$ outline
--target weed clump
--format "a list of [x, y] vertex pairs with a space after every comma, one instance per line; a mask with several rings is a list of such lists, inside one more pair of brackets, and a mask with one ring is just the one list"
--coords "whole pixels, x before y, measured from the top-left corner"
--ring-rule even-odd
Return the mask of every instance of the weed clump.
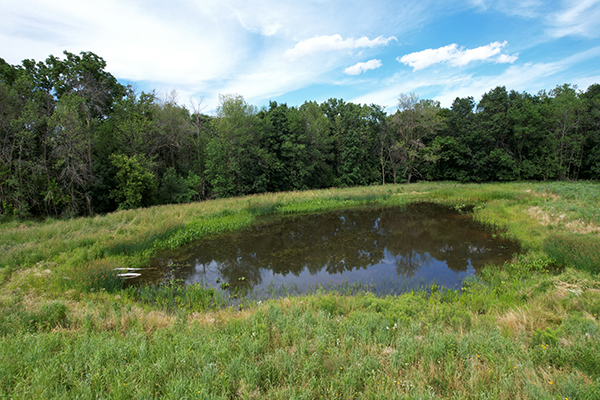
[[600, 238], [594, 236], [568, 233], [553, 234], [548, 237], [544, 243], [543, 250], [561, 266], [569, 266], [581, 270], [597, 274], [600, 273]]
[[64, 284], [69, 289], [76, 289], [82, 292], [91, 292], [104, 290], [108, 292], [113, 292], [122, 289], [123, 285], [123, 280], [118, 277], [117, 264], [110, 260], [95, 260], [79, 266], [73, 266], [67, 275], [63, 277]]
[[60, 327], [65, 328], [69, 326], [68, 309], [64, 303], [60, 301], [52, 301], [52, 302], [44, 304], [36, 311], [25, 312], [21, 313], [21, 326], [24, 331], [32, 332], [43, 331], [49, 331], [55, 328]]
[[158, 285], [147, 285], [139, 288], [131, 287], [127, 289], [128, 294], [135, 300], [145, 304], [154, 306], [164, 311], [173, 312], [181, 310], [193, 312], [204, 311], [214, 309], [221, 307], [224, 303], [219, 297], [214, 289], [205, 287], [199, 283], [187, 285], [183, 281], [174, 279], [164, 284]]

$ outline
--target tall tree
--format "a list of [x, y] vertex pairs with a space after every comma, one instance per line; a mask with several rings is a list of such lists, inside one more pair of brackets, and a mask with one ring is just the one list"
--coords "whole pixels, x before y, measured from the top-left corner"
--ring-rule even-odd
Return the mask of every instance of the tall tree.
[[389, 126], [387, 117], [383, 107], [372, 103], [369, 107], [368, 126], [371, 131], [374, 138], [376, 138], [376, 143], [375, 152], [379, 159], [379, 165], [381, 169], [381, 181], [384, 186], [386, 182], [385, 180], [389, 164], [388, 149], [391, 145], [392, 138], [391, 134], [391, 130]]
[[394, 182], [397, 182], [398, 168], [403, 168], [403, 176], [409, 184], [415, 174], [420, 176], [420, 168], [422, 164], [436, 161], [439, 156], [436, 149], [426, 144], [433, 135], [442, 128], [443, 121], [440, 115], [440, 102], [429, 100], [419, 100], [417, 95], [412, 93], [408, 95], [402, 93], [399, 97], [397, 112], [391, 118], [391, 124], [394, 131], [394, 138], [388, 149], [389, 159], [393, 170]]
[[49, 93], [47, 85], [42, 85], [40, 76], [41, 64], [26, 59], [23, 66], [11, 66], [0, 58], [0, 201], [0, 214], [11, 213], [21, 216], [31, 213], [38, 214], [50, 211], [46, 206], [57, 206], [60, 201], [49, 192], [49, 187], [52, 186], [51, 173], [48, 168], [47, 160], [48, 156], [46, 140], [48, 119], [54, 109], [54, 100]]
[[63, 60], [51, 55], [46, 60], [44, 69], [53, 88], [53, 94], [59, 99], [66, 94], [76, 94], [85, 100], [84, 117], [88, 128], [93, 119], [100, 119], [110, 114], [114, 101], [126, 95], [126, 88], [120, 84], [114, 76], [105, 70], [107, 64], [103, 58], [91, 52], [82, 52], [77, 55], [64, 50], [65, 59]]
[[586, 132], [586, 143], [584, 149], [584, 157], [580, 177], [587, 179], [600, 179], [600, 84], [595, 84], [588, 87], [585, 93], [580, 96], [586, 108], [584, 123]]
[[89, 128], [85, 122], [84, 99], [76, 94], [64, 95], [59, 101], [56, 109], [49, 122], [50, 131], [49, 140], [52, 151], [52, 158], [55, 168], [59, 171], [58, 175], [61, 186], [69, 197], [69, 204], [65, 212], [72, 217], [82, 211], [82, 204], [89, 214], [93, 213], [91, 199], [86, 190], [92, 179], [92, 141]]
[[450, 110], [440, 111], [445, 123], [444, 127], [435, 138], [433, 142], [439, 150], [439, 157], [436, 163], [431, 166], [428, 170], [428, 179], [450, 180], [454, 180], [463, 182], [472, 180], [473, 168], [472, 169], [473, 156], [473, 152], [470, 147], [470, 139], [475, 135], [474, 130], [474, 121], [475, 115], [473, 111], [475, 107], [475, 103], [472, 97], [462, 98], [457, 97], [454, 101]]
[[543, 177], [544, 161], [547, 157], [547, 153], [550, 146], [547, 142], [547, 136], [544, 126], [539, 97], [530, 95], [526, 93], [519, 93], [511, 91], [510, 96], [510, 107], [506, 113], [513, 131], [511, 147], [517, 172], [514, 176], [514, 179], [539, 179]]
[[546, 102], [545, 115], [548, 125], [548, 129], [553, 135], [555, 145], [553, 157], [554, 164], [557, 170], [557, 178], [562, 180], [567, 179], [575, 179], [579, 176], [581, 163], [583, 158], [583, 150], [586, 139], [586, 133], [582, 126], [583, 122], [583, 116], [585, 109], [584, 104], [580, 98], [576, 87], [566, 84], [552, 89], [548, 95], [549, 101]]
[[263, 152], [260, 148], [259, 130], [256, 107], [248, 104], [241, 95], [226, 95], [220, 97], [220, 103], [217, 109], [213, 134], [207, 145], [207, 176], [216, 195], [225, 197], [265, 191], [268, 184]]
[[506, 88], [499, 86], [485, 93], [477, 106], [476, 121], [477, 140], [474, 141], [473, 149], [477, 149], [475, 156], [476, 170], [475, 174], [479, 180], [485, 181], [494, 180], [513, 180], [518, 174], [517, 168], [511, 143], [513, 135], [513, 129], [508, 113], [510, 106], [510, 99]]
[[207, 193], [206, 158], [206, 149], [208, 141], [211, 136], [212, 122], [212, 117], [202, 113], [203, 110], [202, 101], [196, 103], [192, 101], [192, 110], [191, 120], [193, 129], [190, 130], [186, 139], [186, 146], [181, 150], [187, 161], [186, 169], [189, 171], [188, 178], [188, 184], [197, 194], [195, 199], [198, 200], [206, 199]]
[[177, 92], [173, 91], [168, 97], [156, 104], [153, 116], [153, 130], [155, 133], [157, 141], [156, 145], [159, 156], [166, 168], [171, 167], [181, 169], [181, 163], [186, 161], [180, 159], [181, 150], [185, 146], [190, 144], [186, 142], [194, 128], [188, 109], [177, 104], [178, 98]]
[[307, 159], [306, 163], [311, 168], [305, 178], [307, 188], [323, 188], [332, 186], [334, 181], [333, 156], [333, 139], [330, 133], [328, 120], [321, 108], [316, 102], [306, 102], [300, 106], [299, 111], [302, 117], [304, 136], [306, 143]]

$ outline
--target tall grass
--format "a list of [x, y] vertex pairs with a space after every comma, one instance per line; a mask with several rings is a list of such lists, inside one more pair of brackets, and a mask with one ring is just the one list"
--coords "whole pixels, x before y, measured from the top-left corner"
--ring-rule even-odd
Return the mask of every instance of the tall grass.
[[[284, 399], [292, 398], [507, 399], [600, 399], [600, 296], [598, 223], [598, 183], [548, 183], [462, 184], [444, 182], [267, 194], [182, 205], [123, 211], [104, 216], [66, 220], [7, 222], [0, 225], [0, 398], [227, 398]], [[255, 299], [229, 308], [225, 292], [179, 282], [120, 290], [114, 267], [139, 266], [159, 250], [178, 247], [203, 236], [251, 226], [259, 215], [316, 212], [374, 204], [398, 205], [426, 201], [473, 209], [475, 218], [522, 243], [528, 252], [504, 266], [486, 266], [477, 278], [467, 280], [460, 291], [433, 287], [410, 290], [400, 295], [376, 296], [363, 287], [338, 288], [338, 292], [315, 289], [311, 294], [274, 300]], [[273, 288], [284, 297], [289, 290]]]
[[[83, 397], [148, 398], [384, 398], [474, 399], [487, 397], [513, 399], [563, 398], [594, 399], [600, 394], [600, 332], [597, 319], [585, 317], [600, 303], [593, 292], [587, 289], [578, 296], [578, 303], [568, 302], [551, 275], [534, 273], [517, 281], [508, 283], [500, 295], [494, 284], [473, 284], [467, 292], [421, 291], [382, 298], [365, 293], [350, 297], [329, 293], [264, 302], [242, 312], [231, 310], [205, 314], [181, 314], [167, 326], [152, 330], [147, 326], [152, 323], [147, 314], [132, 307], [127, 294], [119, 301], [96, 296], [93, 309], [101, 310], [91, 325], [106, 327], [86, 330], [80, 328], [91, 315], [79, 312], [68, 316], [68, 323], [53, 323], [52, 332], [46, 328], [34, 330], [23, 325], [0, 341], [0, 393], [2, 397], [79, 398]], [[572, 272], [570, 283], [583, 277]], [[531, 290], [549, 283], [546, 290]], [[113, 317], [112, 325], [101, 320]]]
[[548, 211], [557, 215], [567, 217], [574, 221], [578, 221], [600, 225], [600, 185], [595, 182], [583, 182], [551, 182], [533, 185], [534, 190], [541, 194], [548, 196], [552, 196], [546, 204]]
[[118, 277], [117, 265], [108, 260], [94, 260], [80, 266], [72, 267], [70, 271], [65, 271], [65, 275], [61, 278], [66, 290], [72, 289], [76, 289], [82, 292], [87, 292], [104, 290], [109, 292], [113, 292], [119, 290], [123, 287], [123, 280]]
[[600, 273], [600, 237], [578, 234], [551, 234], [544, 243], [543, 247], [546, 253], [555, 260], [558, 265], [572, 267], [594, 273]]
[[225, 297], [214, 289], [205, 287], [199, 283], [188, 285], [181, 281], [172, 280], [164, 284], [154, 285], [148, 285], [137, 288], [132, 286], [128, 288], [127, 293], [134, 300], [142, 303], [155, 306], [159, 309], [169, 312], [183, 311], [197, 312], [218, 309], [228, 303]]

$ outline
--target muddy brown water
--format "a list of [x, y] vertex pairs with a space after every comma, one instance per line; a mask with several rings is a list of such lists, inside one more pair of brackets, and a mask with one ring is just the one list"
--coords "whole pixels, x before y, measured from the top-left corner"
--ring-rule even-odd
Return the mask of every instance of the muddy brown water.
[[301, 293], [320, 287], [328, 288], [367, 288], [373, 292], [394, 293], [420, 286], [437, 285], [458, 290], [465, 278], [473, 275], [486, 264], [501, 265], [521, 249], [516, 242], [501, 238], [473, 220], [469, 213], [462, 213], [447, 207], [431, 204], [416, 204], [402, 207], [354, 209], [316, 214], [265, 219], [252, 228], [237, 232], [207, 237], [183, 248], [158, 256], [133, 284], [153, 284], [175, 279], [230, 291], [240, 290], [253, 293], [273, 293], [277, 291]]

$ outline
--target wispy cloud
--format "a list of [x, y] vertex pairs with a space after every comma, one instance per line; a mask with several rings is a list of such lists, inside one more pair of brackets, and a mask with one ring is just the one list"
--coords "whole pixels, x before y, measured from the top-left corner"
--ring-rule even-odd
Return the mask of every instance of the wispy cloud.
[[551, 36], [556, 37], [572, 36], [595, 37], [600, 36], [600, 0], [566, 0], [564, 8], [551, 14], [548, 19], [548, 24], [552, 26], [549, 32]]
[[349, 50], [369, 48], [387, 45], [391, 40], [398, 40], [394, 36], [386, 38], [380, 36], [372, 40], [364, 36], [358, 39], [349, 38], [343, 39], [341, 35], [337, 34], [329, 36], [318, 36], [298, 42], [293, 48], [286, 51], [285, 56], [291, 59], [295, 59], [316, 54], [330, 51]]
[[[183, 103], [193, 96], [203, 96], [209, 113], [216, 106], [219, 93], [240, 93], [249, 101], [259, 105], [279, 96], [298, 103], [318, 97], [360, 98], [369, 103], [393, 104], [398, 93], [416, 91], [423, 97], [433, 98], [469, 85], [486, 75], [528, 63], [533, 66], [588, 49], [593, 45], [589, 39], [600, 35], [600, 0], [558, 0], [554, 2], [539, 0], [450, 0], [443, 2], [432, 0], [372, 0], [368, 8], [361, 0], [308, 0], [301, 2], [274, 0], [175, 0], [168, 2], [141, 2], [137, 0], [104, 0], [101, 6], [78, 0], [34, 0], [0, 1], [0, 56], [13, 65], [26, 58], [44, 59], [49, 55], [61, 56], [64, 49], [71, 52], [92, 51], [107, 60], [107, 70], [124, 83], [131, 83], [142, 91], [155, 89], [162, 94], [176, 88]], [[600, 74], [594, 58], [568, 67], [593, 76]], [[506, 42], [493, 42], [486, 46], [458, 41], [462, 38], [490, 37], [508, 39], [512, 52]], [[469, 20], [491, 15], [499, 21], [492, 31], [477, 23], [469, 24]], [[385, 62], [399, 55], [400, 46], [427, 49], [398, 58], [401, 64]], [[443, 47], [436, 41], [451, 34], [447, 30], [450, 25], [456, 28], [447, 43], [458, 43]], [[566, 36], [577, 36], [578, 41], [567, 41], [554, 39]], [[366, 73], [373, 77], [367, 82], [357, 78]], [[519, 30], [527, 27], [527, 36]], [[453, 68], [431, 68], [445, 65]], [[468, 66], [468, 76], [462, 67]]]
[[564, 66], [556, 63], [528, 63], [520, 66], [511, 66], [500, 74], [496, 75], [484, 75], [480, 76], [468, 75], [458, 75], [447, 80], [444, 86], [435, 99], [446, 106], [450, 106], [456, 97], [464, 97], [473, 96], [476, 100], [486, 92], [498, 86], [506, 86], [508, 90], [526, 91], [531, 90], [535, 92], [547, 86], [548, 78], [564, 70]]
[[99, 6], [76, 0], [25, 0], [0, 2], [0, 56], [13, 65], [26, 58], [45, 59], [50, 53], [60, 57], [64, 49], [71, 52], [92, 51], [107, 60], [107, 69], [124, 83], [130, 83], [142, 90], [157, 89], [161, 94], [177, 88], [182, 102], [193, 96], [203, 96], [209, 110], [215, 107], [219, 93], [237, 92], [251, 101], [260, 102], [278, 95], [316, 85], [337, 83], [343, 77], [347, 83], [352, 77], [343, 74], [344, 68], [357, 62], [358, 54], [368, 60], [378, 58], [396, 38], [421, 27], [440, 16], [458, 12], [466, 7], [456, 0], [444, 4], [433, 0], [409, 0], [399, 3], [392, 0], [373, 0], [367, 8], [361, 0], [286, 2], [275, 0], [174, 0], [168, 3], [131, 0], [106, 0]]
[[450, 70], [440, 73], [424, 70], [415, 72], [403, 71], [399, 72], [379, 89], [355, 98], [351, 101], [363, 103], [374, 103], [390, 106], [395, 105], [399, 94], [404, 93], [414, 92], [425, 98], [432, 98], [439, 101], [443, 107], [450, 107], [455, 98], [473, 96], [476, 101], [486, 92], [498, 86], [506, 86], [508, 90], [527, 91], [531, 93], [536, 93], [542, 89], [551, 89], [559, 84], [570, 83], [578, 85], [580, 89], [585, 90], [590, 84], [598, 82], [598, 71], [584, 72], [574, 75], [570, 72], [572, 67], [596, 59], [600, 58], [600, 46], [599, 46], [557, 61], [549, 62], [525, 63], [521, 65], [510, 65], [498, 74], [474, 73], [466, 73], [461, 70]]
[[506, 46], [507, 42], [495, 42], [472, 49], [467, 49], [459, 48], [457, 44], [453, 44], [435, 49], [428, 49], [418, 52], [411, 53], [397, 58], [399, 62], [409, 65], [415, 71], [426, 68], [432, 65], [440, 63], [446, 63], [455, 66], [464, 66], [474, 61], [492, 61], [500, 63], [511, 63], [517, 60], [518, 56], [514, 55], [501, 54], [501, 49]]
[[543, 11], [544, 7], [544, 1], [540, 0], [501, 0], [499, 1], [495, 1], [494, 4], [495, 8], [504, 13], [508, 15], [513, 15], [522, 17], [527, 18], [535, 18], [540, 16]]
[[382, 66], [381, 60], [375, 59], [365, 62], [360, 62], [352, 66], [345, 69], [344, 73], [348, 75], [358, 75], [365, 71], [372, 70], [378, 68]]

